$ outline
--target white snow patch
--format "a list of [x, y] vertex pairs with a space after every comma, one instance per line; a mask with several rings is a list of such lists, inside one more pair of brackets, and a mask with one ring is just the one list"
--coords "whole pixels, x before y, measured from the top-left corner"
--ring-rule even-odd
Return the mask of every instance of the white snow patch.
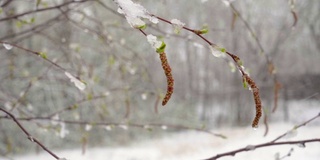
[[69, 72], [65, 72], [65, 75], [69, 78], [72, 83], [74, 83], [75, 86], [80, 90], [84, 90], [86, 88], [86, 84], [82, 82], [76, 78], [71, 74]]
[[160, 46], [161, 48], [162, 42], [163, 41], [159, 41], [156, 36], [155, 36], [151, 34], [150, 34], [148, 35], [147, 36], [147, 40], [155, 50], [159, 48]]
[[226, 57], [226, 53], [222, 52], [220, 47], [216, 45], [210, 45], [209, 47], [212, 54], [214, 56], [218, 58], [221, 57]]
[[119, 13], [125, 15], [126, 18], [131, 27], [135, 28], [146, 25], [144, 24], [146, 23], [142, 21], [141, 18], [147, 19], [153, 23], [158, 23], [159, 21], [158, 19], [150, 14], [149, 13], [142, 5], [135, 3], [131, 0], [115, 0], [119, 7], [118, 10]]
[[181, 30], [185, 25], [186, 24], [177, 19], [173, 19], [170, 21], [174, 27], [174, 32], [177, 34], [179, 34]]
[[[269, 160], [275, 159], [275, 154], [280, 154], [280, 157], [288, 153], [293, 147], [294, 149], [289, 159], [294, 160], [308, 159], [309, 160], [318, 160], [320, 156], [320, 143], [307, 143], [305, 148], [301, 148], [296, 145], [289, 145], [261, 148], [254, 148], [253, 145], [270, 141], [289, 130], [293, 128], [294, 124], [282, 123], [278, 123], [276, 124], [270, 124], [270, 131], [267, 137], [263, 137], [264, 130], [262, 125], [257, 131], [253, 131], [251, 127], [228, 128], [218, 129], [213, 131], [226, 135], [229, 139], [221, 139], [205, 133], [197, 132], [183, 132], [169, 135], [162, 138], [150, 140], [143, 142], [137, 142], [129, 146], [117, 147], [112, 148], [108, 147], [102, 148], [88, 148], [85, 155], [81, 155], [81, 149], [68, 150], [62, 151], [54, 151], [61, 157], [65, 157], [69, 160], [105, 160], [106, 156], [110, 160], [117, 160], [121, 159], [125, 160], [129, 159], [142, 160], [171, 160], [182, 159], [186, 160], [203, 159], [208, 158], [217, 154], [226, 152], [240, 148], [247, 147], [253, 151], [242, 152], [237, 154], [233, 157], [228, 156], [220, 159], [225, 160], [246, 160], [250, 159]], [[298, 129], [299, 133], [293, 140], [310, 139], [319, 137], [320, 133], [319, 126], [308, 125]], [[42, 153], [37, 155], [26, 155], [14, 157], [15, 160], [53, 159], [48, 153]], [[0, 160], [4, 160], [2, 157]]]
[[9, 44], [5, 43], [3, 43], [3, 47], [4, 45], [5, 49], [10, 50], [14, 47], [13, 46]]

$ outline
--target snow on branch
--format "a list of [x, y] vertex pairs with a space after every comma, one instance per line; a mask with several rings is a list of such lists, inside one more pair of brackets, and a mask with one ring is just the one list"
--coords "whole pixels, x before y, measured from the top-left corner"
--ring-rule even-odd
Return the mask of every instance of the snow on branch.
[[149, 13], [142, 5], [135, 3], [130, 0], [114, 0], [118, 5], [118, 12], [121, 14], [125, 15], [126, 18], [131, 27], [135, 28], [139, 28], [141, 29], [146, 27], [146, 25], [144, 21], [141, 19], [147, 19], [151, 22], [156, 24], [157, 23], [160, 21], [155, 17], [149, 14]]
[[216, 160], [223, 157], [230, 156], [234, 156], [238, 153], [248, 151], [254, 151], [255, 149], [268, 147], [282, 145], [293, 145], [295, 144], [302, 147], [305, 147], [305, 144], [308, 143], [316, 142], [320, 142], [320, 138], [308, 139], [292, 141], [284, 141], [278, 142], [278, 140], [279, 140], [286, 136], [293, 133], [292, 132], [292, 131], [307, 125], [308, 124], [317, 119], [320, 117], [320, 111], [317, 115], [302, 123], [293, 127], [294, 128], [282, 134], [273, 140], [272, 140], [268, 142], [255, 145], [249, 145], [245, 147], [240, 148], [235, 150], [223, 153], [221, 153], [206, 159], [207, 160]]

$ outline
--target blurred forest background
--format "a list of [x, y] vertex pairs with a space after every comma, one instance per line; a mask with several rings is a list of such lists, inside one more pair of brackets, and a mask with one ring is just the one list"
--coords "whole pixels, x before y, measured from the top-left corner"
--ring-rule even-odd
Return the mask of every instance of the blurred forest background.
[[[192, 129], [203, 128], [210, 129], [225, 126], [249, 126], [254, 116], [254, 103], [251, 92], [243, 88], [241, 74], [233, 69], [224, 59], [218, 59], [211, 54], [207, 44], [192, 33], [182, 30], [180, 34], [174, 34], [172, 26], [161, 22], [157, 25], [149, 23], [146, 32], [162, 37], [167, 45], [167, 55], [175, 80], [175, 88], [172, 98], [165, 107], [160, 106], [161, 100], [166, 91], [166, 80], [158, 55], [150, 46], [143, 35], [135, 29], [131, 28], [123, 16], [117, 13], [117, 5], [111, 0], [85, 0], [81, 1], [73, 0], [0, 0], [0, 41], [14, 44], [38, 52], [45, 53], [48, 58], [85, 82], [88, 86], [82, 91], [78, 90], [61, 70], [39, 57], [15, 47], [9, 50], [4, 46], [0, 46], [0, 105], [18, 117], [26, 119], [22, 123], [36, 137], [51, 148], [70, 148], [76, 146], [110, 146], [128, 143], [132, 141], [160, 135], [166, 132], [173, 132], [188, 128]], [[169, 20], [177, 18], [191, 28], [198, 29], [207, 24], [210, 33], [203, 35], [213, 42], [222, 46], [232, 53], [239, 56], [260, 89], [265, 114], [269, 115], [268, 122], [281, 121], [288, 121], [295, 119], [295, 115], [289, 115], [288, 102], [295, 100], [320, 100], [320, 0], [296, 1], [294, 9], [298, 17], [297, 23], [293, 28], [294, 18], [287, 0], [270, 1], [266, 0], [254, 1], [256, 0], [236, 1], [232, 4], [251, 28], [254, 34], [250, 33], [246, 25], [239, 16], [235, 16], [230, 6], [219, 0], [160, 0], [156, 1], [138, 0], [151, 13]], [[0, 155], [41, 149], [30, 144], [18, 127], [5, 118], [5, 114], [0, 113]], [[274, 103], [275, 76], [280, 84], [277, 114], [271, 114]], [[272, 76], [266, 56], [275, 66]], [[104, 122], [110, 125], [98, 125], [93, 122]], [[30, 11], [36, 11], [20, 16], [13, 16]], [[50, 121], [52, 119], [61, 120], [66, 122]], [[300, 106], [307, 110], [309, 106]], [[262, 121], [259, 127], [263, 129]], [[82, 123], [72, 123], [77, 121]]]

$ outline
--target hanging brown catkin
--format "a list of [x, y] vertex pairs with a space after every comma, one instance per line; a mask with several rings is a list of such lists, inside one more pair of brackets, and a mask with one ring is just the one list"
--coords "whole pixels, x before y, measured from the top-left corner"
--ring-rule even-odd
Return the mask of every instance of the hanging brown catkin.
[[243, 77], [250, 87], [253, 93], [255, 103], [256, 107], [256, 115], [252, 123], [252, 127], [255, 128], [257, 128], [259, 123], [259, 121], [262, 115], [262, 105], [259, 93], [259, 90], [254, 81], [246, 74], [244, 74]]
[[174, 88], [174, 80], [171, 72], [171, 68], [169, 64], [165, 53], [163, 52], [161, 53], [159, 53], [160, 58], [162, 65], [162, 67], [165, 73], [167, 80], [167, 91], [165, 96], [162, 102], [163, 107], [165, 104], [166, 106], [166, 104], [169, 100], [173, 92]]

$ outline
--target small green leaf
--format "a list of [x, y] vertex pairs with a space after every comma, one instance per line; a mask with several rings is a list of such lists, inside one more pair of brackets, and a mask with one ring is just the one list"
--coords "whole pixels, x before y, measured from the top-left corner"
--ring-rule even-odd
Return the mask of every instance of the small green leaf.
[[237, 60], [237, 64], [240, 66], [243, 66], [243, 62], [241, 60]]
[[246, 90], [248, 88], [248, 84], [245, 78], [243, 78], [243, 86]]
[[108, 62], [110, 66], [113, 66], [115, 63], [115, 59], [113, 55], [110, 55], [108, 59]]
[[80, 52], [80, 46], [77, 46], [75, 49], [76, 52]]
[[142, 30], [146, 28], [147, 27], [146, 23], [145, 25], [138, 26], [135, 28], [139, 29], [143, 29]]
[[47, 56], [45, 52], [38, 52], [38, 55], [44, 59], [47, 59]]
[[73, 111], [74, 110], [78, 108], [78, 106], [79, 105], [75, 104], [74, 105], [70, 107]]
[[0, 13], [1, 15], [3, 11], [1, 7], [0, 9]]
[[220, 51], [224, 53], [226, 53], [226, 49], [224, 48], [220, 48]]
[[17, 21], [16, 23], [16, 27], [19, 28], [20, 28], [24, 25], [20, 22], [22, 21]]
[[91, 93], [88, 93], [87, 98], [87, 100], [92, 100], [93, 96]]
[[163, 53], [165, 51], [166, 45], [162, 40], [162, 43], [160, 47], [156, 49], [156, 52], [159, 53]]
[[33, 17], [32, 17], [29, 22], [30, 23], [34, 23], [35, 22], [35, 18]]
[[29, 23], [25, 20], [21, 20], [19, 21], [23, 24], [27, 24]]
[[206, 24], [205, 23], [201, 29], [201, 31], [200, 29], [198, 34], [205, 34], [209, 32], [208, 25]]
[[228, 137], [224, 135], [220, 134], [217, 134], [215, 135], [223, 139], [227, 139]]
[[199, 34], [205, 34], [209, 32], [207, 28], [205, 29], [201, 29]]

